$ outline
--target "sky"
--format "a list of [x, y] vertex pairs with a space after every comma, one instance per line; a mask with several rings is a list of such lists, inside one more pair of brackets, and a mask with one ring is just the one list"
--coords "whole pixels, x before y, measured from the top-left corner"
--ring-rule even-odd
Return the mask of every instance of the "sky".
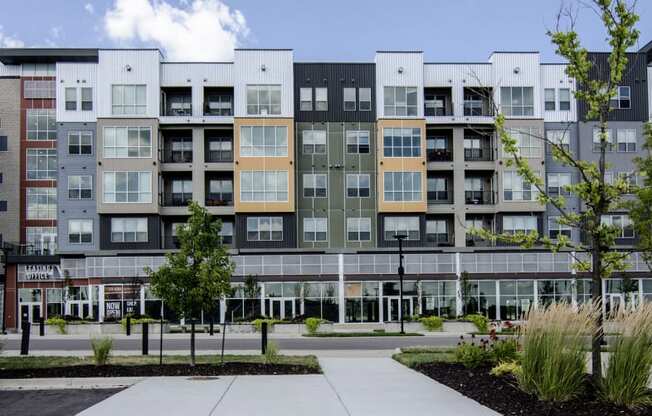
[[[346, 62], [372, 61], [376, 50], [423, 50], [426, 62], [485, 62], [493, 50], [540, 51], [542, 62], [560, 62], [545, 32], [555, 27], [561, 0], [260, 0], [0, 0], [0, 47], [158, 47], [169, 61], [228, 61], [232, 59], [234, 48], [290, 48], [295, 50], [295, 61]], [[584, 46], [591, 50], [606, 50], [605, 34], [597, 15], [578, 0], [562, 0], [578, 13], [576, 27]], [[652, 39], [652, 0], [638, 0], [640, 47]]]

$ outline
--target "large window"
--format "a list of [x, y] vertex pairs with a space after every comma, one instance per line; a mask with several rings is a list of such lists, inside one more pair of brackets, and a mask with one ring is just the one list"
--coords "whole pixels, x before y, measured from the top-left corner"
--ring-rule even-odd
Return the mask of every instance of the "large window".
[[384, 89], [384, 116], [417, 116], [417, 87], [386, 87]]
[[104, 172], [103, 180], [104, 196], [104, 203], [152, 203], [152, 176], [151, 172]]
[[548, 179], [547, 190], [549, 195], [555, 197], [562, 195], [563, 196], [569, 196], [570, 192], [566, 189], [571, 183], [571, 173], [548, 173], [547, 178]]
[[426, 220], [426, 240], [433, 243], [440, 244], [444, 244], [449, 243], [448, 224], [446, 220]]
[[326, 87], [315, 87], [315, 111], [328, 111], [328, 91]]
[[508, 234], [524, 233], [537, 232], [537, 217], [533, 216], [525, 215], [505, 215], [503, 218], [503, 233]]
[[69, 88], [65, 88], [65, 110], [68, 111], [76, 111], [77, 109], [77, 88], [71, 87], [67, 87]]
[[631, 90], [629, 86], [617, 86], [615, 94], [610, 103], [611, 108], [618, 109], [631, 109]]
[[247, 229], [247, 241], [283, 241], [283, 217], [248, 217], [246, 225]]
[[233, 223], [231, 222], [222, 222], [222, 227], [219, 233], [219, 235], [222, 239], [222, 243], [225, 244], [233, 244]]
[[544, 97], [545, 111], [555, 111], [556, 109], [556, 100], [555, 89], [553, 88], [546, 88], [544, 91]]
[[538, 297], [539, 307], [545, 306], [555, 302], [566, 302], [569, 306], [572, 302], [572, 287], [573, 283], [572, 280], [538, 280]]
[[129, 242], [148, 242], [148, 233], [147, 218], [111, 218], [111, 241], [120, 243]]
[[562, 111], [570, 111], [570, 89], [564, 88], [560, 89], [559, 90], [559, 110]]
[[384, 157], [417, 157], [421, 156], [421, 128], [383, 128], [384, 140]]
[[617, 129], [617, 152], [636, 152], [637, 142], [636, 133], [636, 129]]
[[408, 240], [420, 240], [420, 230], [419, 217], [384, 217], [384, 239], [387, 241], [394, 241], [394, 235], [406, 235]]
[[75, 200], [87, 200], [92, 198], [92, 176], [88, 175], [72, 175], [68, 177], [68, 199]]
[[346, 179], [347, 197], [369, 197], [370, 193], [370, 174], [347, 174]]
[[[593, 152], [601, 152], [601, 141], [600, 137], [601, 131], [598, 127], [593, 130]], [[607, 152], [613, 151], [613, 138], [611, 130], [605, 130], [606, 136], [606, 145], [605, 147]]]
[[31, 252], [37, 252], [53, 254], [57, 244], [57, 227], [32, 227], [30, 226], [25, 228], [26, 230], [26, 241], [28, 245], [28, 250]]
[[523, 281], [500, 281], [499, 285], [500, 289], [500, 315], [501, 319], [514, 320], [520, 320], [525, 318], [525, 316], [534, 303], [534, 285], [532, 280], [525, 280]]
[[56, 99], [56, 80], [24, 80], [24, 98], [29, 99]]
[[112, 85], [112, 115], [142, 115], [146, 113], [146, 85]]
[[524, 158], [538, 158], [542, 157], [542, 139], [539, 130], [535, 128], [529, 128], [525, 127], [511, 130], [508, 132], [515, 141], [518, 148], [518, 155]]
[[92, 88], [88, 88], [84, 87], [86, 88], [81, 88], [81, 110], [84, 111], [92, 111], [93, 109], [93, 105]]
[[247, 115], [277, 115], [281, 114], [281, 85], [247, 85]]
[[538, 193], [536, 187], [526, 181], [515, 171], [504, 171], [504, 199], [507, 201], [535, 201]]
[[326, 130], [305, 130], [302, 132], [303, 138], [303, 154], [326, 154]]
[[397, 201], [419, 201], [422, 199], [421, 190], [421, 172], [384, 172], [384, 200], [388, 202]]
[[242, 202], [284, 202], [288, 201], [288, 171], [242, 171], [240, 174], [240, 197]]
[[354, 154], [368, 154], [370, 151], [370, 136], [369, 131], [363, 130], [346, 130], [346, 139], [347, 153]]
[[104, 127], [104, 158], [152, 158], [152, 146], [151, 129], [148, 127]]
[[347, 241], [370, 241], [371, 237], [371, 218], [347, 218], [346, 224], [347, 232]]
[[211, 179], [209, 182], [209, 192], [207, 196], [207, 205], [215, 206], [216, 205], [232, 205], [233, 197], [233, 183], [231, 179]]
[[448, 182], [446, 178], [442, 177], [427, 177], [427, 192], [428, 202], [447, 202], [449, 201], [447, 188]]
[[507, 116], [534, 116], [534, 108], [533, 87], [501, 87], [501, 102], [502, 112]]
[[344, 88], [343, 91], [343, 99], [344, 111], [355, 111], [356, 109], [356, 89], [354, 88]]
[[233, 160], [233, 143], [231, 138], [225, 137], [217, 137], [215, 138], [210, 138], [208, 144], [208, 152], [206, 160], [208, 162], [227, 162]]
[[312, 94], [313, 89], [310, 87], [301, 87], [300, 90], [300, 111], [312, 111], [312, 107], [313, 103]]
[[71, 155], [92, 155], [93, 140], [93, 136], [91, 131], [84, 132], [68, 132], [68, 153]]
[[548, 216], [548, 230], [549, 238], [556, 239], [561, 235], [568, 237], [566, 238], [571, 238], [572, 234], [572, 230], [570, 226], [563, 224], [559, 223], [559, 216]]
[[305, 242], [314, 242], [327, 241], [327, 218], [303, 218], [303, 233]]
[[427, 316], [433, 315], [438, 316], [453, 318], [457, 316], [457, 298], [456, 294], [457, 290], [455, 281], [432, 281], [430, 282], [422, 282], [421, 287], [421, 314]]
[[[315, 87], [314, 90], [314, 109], [317, 111], [328, 111], [328, 96], [326, 87]], [[301, 87], [300, 90], [300, 111], [313, 111], [313, 88], [309, 87]]]
[[570, 141], [569, 132], [566, 130], [546, 130], [546, 136], [547, 140], [560, 146], [567, 152], [571, 151], [570, 150]]
[[27, 219], [32, 219], [37, 220], [44, 219], [53, 220], [57, 218], [57, 197], [56, 188], [38, 187], [33, 188], [27, 188]]
[[27, 124], [26, 126], [27, 140], [56, 140], [57, 135], [56, 118], [56, 111], [52, 109], [26, 109], [26, 118]]
[[628, 215], [620, 214], [612, 215], [606, 215], [602, 216], [601, 221], [602, 224], [612, 227], [617, 231], [616, 238], [633, 238], [635, 237], [633, 226], [630, 219]]
[[268, 157], [283, 157], [288, 155], [288, 136], [287, 127], [283, 126], [242, 126], [240, 129], [240, 156], [245, 157], [261, 156]]
[[327, 195], [327, 174], [303, 174], [303, 196], [306, 197], [325, 198]]
[[371, 88], [360, 88], [358, 89], [359, 107], [359, 111], [371, 111]]
[[68, 220], [68, 240], [70, 244], [84, 244], [91, 243], [93, 238], [93, 220]]
[[56, 149], [27, 149], [27, 179], [31, 180], [50, 179], [57, 179], [57, 153]]

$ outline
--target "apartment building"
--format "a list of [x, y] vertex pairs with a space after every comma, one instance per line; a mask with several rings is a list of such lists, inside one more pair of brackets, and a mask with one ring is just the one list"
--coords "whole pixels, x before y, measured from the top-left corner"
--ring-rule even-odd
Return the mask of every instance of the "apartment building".
[[[236, 264], [232, 296], [219, 300], [213, 320], [234, 321], [257, 313], [280, 318], [315, 315], [339, 323], [396, 321], [403, 315], [457, 316], [464, 309], [496, 319], [519, 319], [529, 307], [560, 299], [582, 303], [590, 296], [587, 276], [572, 269], [573, 255], [490, 245], [467, 232], [473, 227], [505, 232], [536, 230], [554, 237], [562, 233], [579, 242], [580, 232], [559, 226], [555, 209], [538, 204], [536, 190], [508, 167], [493, 125], [497, 111], [501, 111], [522, 155], [545, 180], [549, 192], [564, 193], [563, 185], [579, 180], [577, 172], [554, 161], [541, 136], [560, 141], [582, 159], [592, 160], [595, 122], [586, 120], [586, 110], [574, 100], [575, 85], [562, 64], [541, 63], [538, 52], [493, 52], [485, 62], [454, 63], [426, 62], [422, 51], [378, 51], [372, 61], [359, 63], [295, 63], [293, 50], [237, 49], [232, 62], [194, 63], [167, 61], [157, 49], [2, 49], [0, 57], [0, 127], [0, 230], [7, 255], [3, 311], [6, 328], [19, 328], [21, 321], [66, 314], [105, 322], [132, 313], [177, 319], [149, 290], [145, 268], [155, 269], [165, 262], [164, 253], [177, 248], [176, 230], [188, 217], [188, 202], [195, 200], [223, 222], [221, 234]], [[631, 55], [627, 74], [614, 99], [611, 124], [614, 149], [609, 155], [614, 175], [626, 174], [636, 180], [631, 159], [642, 151], [642, 125], [649, 120], [648, 60], [646, 49]], [[643, 260], [634, 252], [629, 273], [637, 281], [637, 298], [652, 297], [652, 277]], [[396, 233], [407, 234], [405, 299], [400, 305], [397, 272]], [[621, 246], [630, 246], [636, 241], [625, 212], [615, 212], [604, 220], [622, 226]], [[620, 276], [604, 283], [607, 309], [624, 300]], [[260, 296], [248, 299], [241, 284], [249, 275], [259, 280]], [[605, 75], [605, 54], [591, 53], [596, 78]], [[568, 194], [567, 210], [583, 210], [580, 201]], [[462, 298], [462, 276], [468, 276], [469, 294]]]

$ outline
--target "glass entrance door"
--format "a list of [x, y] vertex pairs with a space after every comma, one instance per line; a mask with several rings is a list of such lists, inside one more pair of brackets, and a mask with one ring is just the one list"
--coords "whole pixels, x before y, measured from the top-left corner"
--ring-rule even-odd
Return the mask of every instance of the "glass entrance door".
[[20, 303], [20, 325], [22, 328], [22, 323], [25, 322], [36, 323], [40, 321], [41, 317], [41, 305], [38, 303]]
[[405, 318], [409, 317], [413, 315], [413, 299], [410, 297], [403, 297], [403, 307], [401, 312], [399, 307], [400, 301], [400, 297], [388, 297], [387, 307], [387, 315], [385, 318], [386, 321], [399, 321], [401, 318], [401, 313]]
[[270, 306], [269, 310], [269, 314], [270, 318], [277, 319], [290, 319], [296, 316], [296, 303], [294, 298], [271, 298], [269, 304]]
[[56, 241], [57, 235], [53, 233], [45, 233], [41, 235], [41, 250], [44, 255], [54, 255], [56, 248]]

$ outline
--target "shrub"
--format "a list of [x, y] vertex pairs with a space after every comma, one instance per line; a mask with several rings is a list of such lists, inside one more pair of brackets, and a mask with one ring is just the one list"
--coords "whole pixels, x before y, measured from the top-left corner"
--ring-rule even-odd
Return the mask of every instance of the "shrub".
[[66, 329], [67, 321], [64, 319], [60, 317], [51, 317], [46, 320], [46, 324], [49, 325], [56, 326], [59, 334], [66, 334]]
[[455, 360], [468, 368], [475, 368], [487, 362], [490, 358], [490, 354], [487, 350], [486, 345], [486, 341], [481, 340], [479, 344], [475, 344], [475, 342], [467, 343], [462, 340], [455, 350]]
[[272, 330], [271, 329], [275, 324], [283, 322], [283, 321], [275, 319], [271, 319], [265, 318], [267, 319], [256, 319], [252, 322], [255, 331], [260, 332], [262, 328], [262, 322], [266, 322], [268, 326], [268, 330]]
[[523, 352], [521, 358], [522, 371], [516, 376], [521, 389], [528, 393], [536, 395], [540, 400], [558, 402], [568, 401], [575, 398], [582, 393], [586, 375], [585, 337], [590, 336], [595, 329], [594, 325], [597, 308], [589, 304], [582, 305], [577, 312], [567, 303], [554, 303], [544, 308], [532, 309], [528, 314], [526, 324], [522, 327], [523, 341]]
[[490, 345], [490, 351], [493, 361], [497, 363], [518, 361], [518, 341], [515, 339], [497, 339], [492, 341]]
[[[161, 321], [156, 319], [155, 319], [145, 316], [141, 317], [131, 317], [131, 326], [133, 327], [139, 325], [143, 323], [158, 323]], [[127, 322], [127, 318], [125, 317], [120, 320], [120, 324], [122, 328], [122, 329], [126, 331]]]
[[309, 334], [313, 334], [317, 333], [318, 330], [323, 321], [321, 318], [310, 317], [305, 320], [305, 325], [307, 330]]
[[486, 332], [488, 331], [489, 319], [486, 317], [482, 315], [475, 314], [465, 315], [464, 319], [469, 321], [473, 323], [476, 327], [479, 332]]
[[603, 400], [622, 406], [626, 406], [634, 408], [652, 405], [652, 397], [648, 389], [649, 376], [652, 368], [652, 345], [648, 342], [652, 334], [652, 303], [643, 303], [634, 311], [618, 311], [614, 320], [622, 322], [623, 332], [616, 336], [613, 348], [603, 380], [600, 386], [600, 394]]
[[517, 363], [512, 361], [510, 362], [502, 362], [497, 365], [491, 369], [490, 374], [498, 377], [503, 376], [510, 374], [517, 376], [521, 371], [521, 366]]
[[107, 337], [108, 338], [96, 339], [92, 339], [91, 344], [93, 352], [93, 359], [96, 366], [103, 366], [107, 364], [109, 360], [110, 355], [112, 348], [112, 339]]
[[275, 364], [279, 361], [279, 356], [278, 347], [276, 343], [272, 341], [269, 341], [266, 348], [264, 358], [265, 356], [265, 363], [268, 364]]
[[435, 316], [427, 316], [429, 317], [424, 317], [420, 318], [420, 323], [424, 326], [426, 330], [432, 332], [441, 330], [443, 326], [443, 319], [439, 317]]

